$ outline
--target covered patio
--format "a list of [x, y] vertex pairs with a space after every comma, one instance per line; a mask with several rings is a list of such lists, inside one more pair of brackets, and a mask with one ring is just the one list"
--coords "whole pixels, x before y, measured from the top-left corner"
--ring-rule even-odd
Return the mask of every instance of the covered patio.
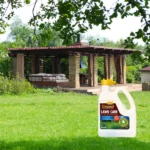
[[[70, 46], [45, 47], [38, 47], [16, 48], [9, 48], [9, 56], [12, 57], [12, 70], [14, 75], [16, 76], [17, 74], [22, 78], [24, 78], [25, 64], [25, 57], [29, 57], [31, 60], [31, 76], [33, 77], [37, 75], [38, 73], [38, 77], [42, 76], [42, 78], [38, 81], [34, 80], [34, 82], [30, 80], [33, 84], [37, 83], [37, 82], [44, 86], [67, 86], [73, 88], [78, 88], [82, 85], [83, 81], [80, 77], [80, 60], [81, 56], [87, 56], [88, 58], [88, 70], [86, 78], [87, 78], [87, 86], [92, 87], [97, 87], [98, 85], [98, 64], [98, 57], [103, 57], [104, 59], [104, 78], [108, 78], [113, 79], [113, 72], [116, 72], [116, 79], [117, 83], [121, 84], [125, 84], [126, 82], [126, 55], [129, 54], [133, 53], [133, 50], [121, 48], [112, 48], [100, 46], [94, 46], [78, 41]], [[62, 74], [61, 69], [61, 59], [63, 58], [68, 58], [68, 70], [69, 74], [67, 78]], [[51, 64], [51, 66], [47, 66], [47, 67], [51, 67], [52, 72], [50, 74], [46, 74], [46, 72], [43, 72], [43, 64], [42, 62], [44, 57], [49, 58], [50, 58]], [[60, 84], [51, 84], [55, 82], [48, 82], [48, 80], [52, 75], [52, 77], [56, 76], [60, 76], [52, 80], [60, 79], [59, 81], [63, 79], [67, 82], [60, 82]], [[44, 74], [41, 73], [45, 73], [44, 77]]]

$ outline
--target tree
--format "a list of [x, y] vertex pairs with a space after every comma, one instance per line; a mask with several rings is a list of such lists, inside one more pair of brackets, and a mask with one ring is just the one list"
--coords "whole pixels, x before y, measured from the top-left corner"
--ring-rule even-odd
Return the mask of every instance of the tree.
[[[143, 24], [141, 28], [135, 32], [131, 32], [130, 36], [125, 41], [127, 47], [133, 48], [135, 46], [134, 39], [142, 39], [147, 45], [147, 49], [150, 55], [150, 11], [149, 13], [150, 4], [149, 0], [118, 0], [113, 4], [111, 8], [107, 8], [105, 0], [57, 0], [59, 1], [53, 0], [47, 0], [46, 4], [36, 0], [33, 1], [29, 0], [0, 0], [1, 5], [0, 6], [0, 12], [1, 16], [0, 23], [0, 32], [3, 33], [7, 25], [7, 20], [11, 18], [14, 14], [14, 10], [25, 5], [33, 4], [33, 10], [32, 12], [33, 16], [30, 21], [30, 24], [36, 28], [38, 25], [41, 29], [45, 27], [47, 23], [51, 23], [54, 28], [61, 33], [61, 38], [63, 38], [65, 43], [69, 44], [73, 36], [79, 34], [77, 33], [82, 33], [86, 32], [90, 28], [92, 28], [95, 24], [96, 26], [101, 25], [102, 30], [109, 29], [110, 24], [112, 23], [114, 18], [120, 17], [123, 19], [129, 16], [141, 17], [141, 23]], [[37, 3], [41, 3], [40, 11], [36, 13], [35, 10]], [[10, 12], [7, 10], [12, 10]]]
[[49, 24], [45, 24], [47, 25], [41, 28], [39, 27], [36, 32], [36, 38], [33, 30], [34, 29], [28, 26], [28, 25], [23, 23], [21, 19], [16, 16], [13, 19], [13, 21], [10, 27], [10, 33], [8, 37], [8, 40], [16, 42], [20, 45], [17, 46], [21, 47], [30, 46], [28, 47], [37, 46], [58, 46], [62, 45], [62, 40], [59, 35], [59, 32], [55, 31]]
[[37, 31], [37, 39], [36, 39], [39, 46], [61, 46], [62, 44], [62, 39], [60, 37], [59, 32], [54, 30], [53, 27], [51, 27], [48, 23], [45, 27], [44, 25], [44, 28], [39, 28]]
[[13, 22], [12, 23], [10, 27], [10, 34], [8, 36], [8, 40], [16, 42], [20, 43], [19, 44], [18, 47], [20, 44], [20, 47], [29, 46], [31, 46], [32, 45], [30, 39], [33, 35], [33, 29], [28, 26], [29, 25], [23, 24], [21, 19], [17, 17], [15, 17]]

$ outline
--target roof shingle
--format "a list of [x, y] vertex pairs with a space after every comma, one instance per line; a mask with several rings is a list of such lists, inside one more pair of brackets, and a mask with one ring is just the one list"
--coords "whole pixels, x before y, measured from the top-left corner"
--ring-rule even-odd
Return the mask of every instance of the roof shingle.
[[150, 71], [150, 66], [147, 67], [143, 68], [139, 71]]

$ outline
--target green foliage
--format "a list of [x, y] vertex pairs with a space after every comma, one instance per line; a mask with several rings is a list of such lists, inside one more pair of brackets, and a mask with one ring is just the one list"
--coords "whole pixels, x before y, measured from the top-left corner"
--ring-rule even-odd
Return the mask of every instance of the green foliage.
[[30, 0], [25, 0], [26, 5], [27, 4], [30, 4]]
[[[60, 31], [61, 36], [64, 40], [63, 44], [67, 44], [68, 45], [73, 42], [73, 37], [80, 33], [84, 33], [90, 28], [96, 25], [96, 26], [101, 25], [101, 30], [109, 29], [110, 24], [112, 23], [114, 18], [120, 17], [123, 19], [130, 16], [141, 17], [142, 27], [135, 32], [131, 32], [129, 36], [125, 41], [126, 47], [134, 48], [135, 44], [134, 39], [142, 39], [147, 45], [147, 50], [149, 53], [150, 36], [149, 32], [150, 28], [150, 17], [149, 13], [150, 3], [148, 0], [138, 0], [134, 1], [130, 0], [119, 0], [112, 4], [113, 7], [108, 8], [104, 0], [65, 0], [61, 0], [57, 1], [53, 0], [50, 0], [45, 3], [44, 2], [34, 1], [33, 4], [32, 17], [29, 22], [31, 26], [32, 24], [36, 28], [44, 29], [49, 24], [54, 27], [56, 31]], [[4, 33], [6, 28], [8, 25], [8, 20], [12, 18], [15, 13], [15, 9], [22, 7], [31, 3], [31, 0], [1, 0], [0, 11], [0, 34]], [[40, 3], [40, 8], [39, 12], [35, 12], [37, 3]], [[49, 34], [43, 33], [45, 38], [50, 36]]]
[[37, 33], [38, 39], [38, 45], [41, 46], [48, 46], [49, 44], [49, 42], [52, 38], [52, 30], [50, 26], [49, 25], [45, 26], [43, 25], [45, 24], [41, 24], [39, 28], [38, 35]]
[[87, 67], [85, 68], [80, 68], [80, 73], [82, 73], [87, 74], [88, 68]]
[[69, 63], [69, 59], [67, 58], [62, 58], [61, 60], [61, 64], [62, 74], [63, 72], [66, 76], [67, 78], [69, 75], [69, 67], [68, 69]]
[[[135, 52], [131, 55], [127, 55], [126, 60], [127, 69], [126, 67], [127, 75], [127, 82], [129, 83], [133, 83], [140, 82], [141, 80], [141, 74], [140, 69], [143, 69], [141, 68], [146, 67], [150, 65], [150, 63], [148, 59], [142, 57], [140, 52]], [[145, 49], [144, 48], [139, 46], [140, 47], [136, 47], [141, 50], [141, 49]]]
[[[109, 29], [110, 24], [112, 23], [114, 18], [120, 17], [123, 19], [129, 16], [141, 17], [141, 22], [143, 26], [135, 32], [131, 32], [130, 37], [128, 37], [125, 41], [126, 47], [130, 47], [130, 48], [135, 46], [134, 39], [142, 39], [146, 44], [150, 43], [149, 32], [150, 25], [149, 20], [150, 16], [149, 15], [149, 4], [150, 4], [148, 0], [140, 1], [136, 1], [126, 0], [122, 1], [120, 0], [115, 3], [112, 4], [113, 7], [107, 8], [106, 3], [102, 0], [75, 0], [77, 1], [68, 0], [64, 1], [62, 0], [58, 1], [52, 0], [46, 5], [42, 4], [41, 6], [41, 10], [30, 20], [30, 24], [34, 25], [38, 18], [39, 19], [43, 21], [45, 18], [50, 19], [57, 18], [53, 24], [56, 30], [60, 32], [65, 44], [69, 44], [73, 36], [78, 34], [79, 33], [85, 33], [88, 29], [93, 27], [95, 24], [96, 26], [101, 25], [101, 30]], [[39, 22], [39, 26], [43, 25], [43, 29], [46, 24], [47, 23], [44, 24]]]
[[104, 58], [102, 57], [98, 57], [98, 80], [99, 84], [100, 82], [104, 77]]
[[10, 66], [11, 62], [11, 59], [8, 57], [4, 58], [0, 58], [0, 75], [6, 76], [10, 76], [11, 74], [11, 64]]
[[17, 94], [30, 93], [34, 93], [35, 91], [34, 87], [27, 81], [24, 79], [16, 78], [15, 80], [14, 78], [12, 79], [6, 77], [0, 76], [0, 94]]
[[31, 61], [31, 57], [26, 56], [25, 59], [24, 72], [25, 77], [27, 80], [30, 73], [31, 75], [31, 68], [32, 64]]
[[10, 25], [8, 25], [8, 20], [10, 20], [14, 15], [14, 10], [19, 8], [23, 6], [21, 5], [26, 1], [22, 0], [21, 1], [19, 0], [9, 0], [3, 1], [5, 0], [0, 0], [0, 34], [1, 34], [5, 33], [6, 28]]
[[8, 51], [6, 49], [12, 44], [9, 42], [3, 42], [1, 43], [0, 44], [0, 75], [6, 76], [10, 76], [11, 74], [11, 66], [10, 64], [11, 60], [9, 56], [8, 58]]
[[127, 80], [127, 83], [133, 83], [135, 80], [135, 72], [137, 71], [135, 67], [136, 66], [127, 66], [127, 78], [126, 76]]

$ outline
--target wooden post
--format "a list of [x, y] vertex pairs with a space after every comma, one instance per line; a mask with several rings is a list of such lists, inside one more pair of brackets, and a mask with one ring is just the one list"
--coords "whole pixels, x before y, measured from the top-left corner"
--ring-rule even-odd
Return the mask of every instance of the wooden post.
[[52, 66], [52, 73], [61, 73], [61, 58], [58, 56], [53, 57], [51, 58]]
[[73, 88], [79, 88], [80, 86], [79, 76], [80, 68], [80, 53], [76, 53], [78, 54], [74, 54], [73, 56], [69, 56], [69, 86]]
[[61, 73], [61, 58], [58, 56], [56, 56], [55, 59], [56, 69], [56, 73]]
[[17, 55], [17, 67], [16, 71], [19, 76], [19, 77], [24, 78], [24, 55], [25, 54], [19, 53]]
[[123, 84], [123, 64], [122, 55], [120, 55], [119, 58], [119, 64], [120, 76], [119, 75], [120, 84]]
[[123, 84], [126, 84], [126, 55], [123, 55], [122, 58], [122, 68], [123, 74], [122, 72], [123, 76]]
[[94, 69], [93, 65], [94, 67], [93, 62], [93, 54], [90, 54], [88, 58], [88, 84], [89, 86], [93, 86], [93, 81], [94, 77], [93, 70]]
[[117, 83], [122, 84], [126, 83], [126, 61], [124, 56], [120, 55], [114, 57], [115, 62], [116, 74], [117, 79]]
[[93, 86], [96, 87], [98, 86], [98, 57], [99, 56], [95, 55], [93, 57]]
[[52, 73], [55, 74], [56, 72], [56, 66], [55, 61], [55, 57], [51, 57], [52, 70]]
[[14, 77], [16, 77], [17, 69], [16, 71], [17, 67], [17, 58], [16, 57], [12, 57], [12, 73]]
[[109, 79], [113, 80], [113, 76], [114, 66], [114, 55], [110, 55], [109, 57], [108, 55], [108, 75]]
[[118, 62], [119, 64], [118, 57], [116, 54], [114, 57], [115, 66], [116, 74], [116, 82], [119, 83], [120, 83], [119, 78], [120, 74], [119, 76], [120, 69], [119, 71], [119, 66]]

